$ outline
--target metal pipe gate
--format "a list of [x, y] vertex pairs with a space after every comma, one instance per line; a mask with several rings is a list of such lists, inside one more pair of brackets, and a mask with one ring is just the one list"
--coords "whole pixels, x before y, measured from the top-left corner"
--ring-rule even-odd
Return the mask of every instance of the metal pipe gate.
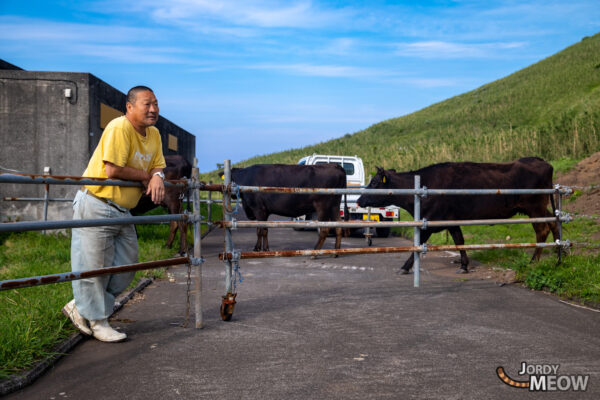
[[[241, 186], [231, 183], [231, 160], [225, 160], [224, 185], [206, 185], [203, 190], [222, 190], [224, 198], [224, 220], [215, 224], [225, 229], [225, 252], [218, 256], [226, 264], [225, 277], [226, 296], [223, 296], [222, 315], [224, 320], [230, 320], [235, 302], [235, 285], [236, 277], [233, 273], [232, 264], [239, 268], [239, 259], [256, 258], [354, 254], [365, 254], [399, 252], [414, 252], [413, 266], [414, 280], [414, 287], [420, 287], [420, 256], [428, 251], [435, 251], [513, 248], [559, 248], [559, 262], [562, 248], [571, 246], [571, 242], [562, 240], [562, 223], [571, 221], [571, 217], [562, 212], [562, 195], [571, 194], [573, 190], [556, 185], [553, 189], [429, 189], [421, 186], [420, 176], [415, 176], [413, 189], [371, 189], [361, 188], [355, 189], [300, 188], [265, 187], [257, 186]], [[276, 221], [236, 221], [232, 216], [231, 206], [228, 210], [225, 204], [231, 204], [231, 193], [259, 193], [257, 192], [307, 194], [335, 194], [414, 195], [414, 221], [376, 222], [367, 221], [359, 222], [327, 222], [305, 221], [286, 222]], [[260, 252], [235, 252], [231, 231], [238, 228], [279, 227], [376, 227], [384, 227], [405, 226], [414, 227], [414, 246], [383, 248], [360, 248], [329, 250], [295, 250]], [[555, 217], [481, 220], [445, 221], [428, 221], [421, 218], [421, 198], [431, 195], [515, 195], [518, 194], [539, 194], [558, 195], [558, 207], [555, 211]], [[556, 222], [559, 226], [559, 239], [551, 243], [486, 244], [464, 245], [444, 245], [444, 246], [421, 244], [420, 232], [428, 227], [537, 223]]]
[[[0, 282], [0, 290], [73, 280], [115, 272], [110, 268], [117, 268], [120, 272], [156, 268], [162, 266], [186, 263], [197, 267], [195, 277], [195, 302], [196, 328], [203, 326], [201, 298], [202, 279], [201, 266], [204, 261], [201, 257], [200, 212], [200, 190], [209, 191], [209, 205], [213, 202], [210, 192], [219, 191], [223, 193], [222, 203], [224, 220], [214, 224], [224, 229], [225, 241], [225, 251], [218, 256], [225, 264], [225, 293], [222, 297], [221, 318], [226, 321], [231, 319], [236, 301], [236, 286], [239, 274], [239, 260], [249, 258], [284, 257], [344, 254], [364, 254], [402, 252], [414, 252], [414, 287], [420, 287], [420, 256], [428, 251], [434, 251], [512, 248], [558, 248], [560, 261], [560, 249], [572, 245], [569, 241], [562, 241], [562, 222], [569, 222], [572, 218], [561, 211], [562, 195], [571, 194], [573, 190], [556, 185], [554, 189], [430, 189], [421, 186], [420, 177], [415, 175], [414, 189], [376, 189], [356, 188], [352, 189], [296, 188], [239, 186], [231, 181], [231, 161], [225, 159], [224, 184], [200, 184], [198, 168], [194, 167], [192, 180], [166, 181], [164, 185], [187, 186], [194, 190], [193, 198], [194, 212], [191, 216], [186, 214], [94, 220], [30, 222], [0, 224], [0, 232], [53, 229], [133, 223], [155, 223], [161, 221], [186, 221], [194, 224], [194, 256], [86, 271], [76, 274], [70, 273]], [[278, 221], [238, 221], [233, 217], [239, 206], [239, 198], [235, 210], [232, 206], [232, 193], [247, 193], [267, 192], [272, 193], [317, 194], [330, 194], [414, 195], [414, 221], [375, 222], [371, 221], [354, 222]], [[260, 252], [239, 252], [234, 249], [232, 230], [239, 228], [260, 227], [377, 227], [405, 226], [414, 228], [414, 246], [379, 248], [362, 248], [329, 250], [295, 250]], [[558, 198], [558, 208], [555, 212], [555, 217], [539, 218], [433, 221], [421, 219], [421, 198], [430, 195], [512, 195], [516, 194], [556, 194]], [[428, 227], [536, 223], [555, 222], [559, 224], [559, 239], [552, 243], [491, 244], [429, 246], [420, 242], [420, 232]], [[0, 174], [0, 182], [32, 184], [43, 184], [141, 186], [140, 182], [122, 181], [98, 178], [64, 177], [15, 174]]]
[[[188, 187], [195, 189], [193, 198], [194, 206], [194, 215], [183, 214], [130, 217], [107, 219], [98, 219], [55, 221], [12, 222], [0, 224], [0, 232], [21, 232], [31, 230], [40, 230], [74, 228], [111, 225], [134, 224], [150, 224], [159, 222], [182, 221], [194, 224], [194, 254], [190, 257], [181, 257], [142, 263], [109, 267], [79, 272], [72, 272], [11, 280], [0, 281], [0, 290], [4, 290], [77, 280], [109, 274], [158, 268], [173, 265], [186, 264], [197, 267], [195, 277], [195, 328], [203, 328], [203, 322], [201, 300], [202, 274], [201, 267], [204, 260], [201, 257], [201, 247], [200, 226], [202, 222], [200, 214], [199, 191], [200, 185], [198, 168], [194, 166], [191, 180], [182, 180], [164, 181], [165, 186]], [[83, 185], [110, 186], [143, 187], [141, 182], [124, 181], [101, 178], [87, 178], [64, 176], [13, 174], [0, 173], [0, 183]]]

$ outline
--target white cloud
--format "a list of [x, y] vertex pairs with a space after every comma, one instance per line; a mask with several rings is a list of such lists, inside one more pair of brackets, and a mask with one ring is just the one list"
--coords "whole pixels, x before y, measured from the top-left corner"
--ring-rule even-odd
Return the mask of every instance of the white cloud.
[[119, 43], [129, 39], [145, 38], [145, 40], [155, 39], [166, 34], [166, 31], [148, 28], [135, 28], [123, 26], [112, 26], [78, 23], [60, 22], [56, 22], [40, 19], [18, 17], [0, 16], [0, 39], [4, 40], [19, 41], [33, 40], [47, 42], [67, 41], [68, 42], [79, 42], [100, 41], [104, 43]]
[[411, 43], [401, 43], [396, 45], [396, 54], [400, 56], [410, 57], [443, 59], [464, 58], [484, 58], [493, 57], [498, 55], [497, 51], [505, 49], [514, 49], [524, 47], [526, 42], [519, 42], [471, 44], [447, 42], [443, 41], [423, 41]]
[[106, 6], [98, 7], [99, 11], [116, 8], [126, 12], [137, 11], [142, 11], [152, 16], [157, 22], [165, 24], [185, 24], [189, 26], [209, 26], [230, 25], [251, 28], [310, 28], [332, 26], [347, 20], [355, 13], [348, 8], [328, 9], [320, 6], [309, 0], [295, 1], [255, 0], [240, 1], [230, 0], [213, 1], [209, 0], [173, 0], [169, 1], [149, 0], [141, 0], [133, 4], [109, 0], [103, 4], [110, 4], [110, 8]]
[[297, 75], [324, 77], [349, 78], [382, 76], [386, 72], [376, 69], [338, 65], [317, 65], [301, 63], [302, 64], [260, 64], [246, 67], [252, 69], [275, 70], [286, 72]]
[[13, 50], [19, 48], [23, 51], [28, 52], [30, 48], [38, 48], [38, 54], [60, 54], [68, 56], [86, 56], [101, 60], [116, 61], [127, 63], [163, 63], [186, 62], [184, 56], [187, 52], [183, 49], [175, 47], [150, 45], [146, 43], [156, 43], [156, 39], [168, 35], [164, 31], [145, 28], [133, 28], [127, 27], [57, 22], [26, 18], [0, 17], [0, 40], [10, 43]]

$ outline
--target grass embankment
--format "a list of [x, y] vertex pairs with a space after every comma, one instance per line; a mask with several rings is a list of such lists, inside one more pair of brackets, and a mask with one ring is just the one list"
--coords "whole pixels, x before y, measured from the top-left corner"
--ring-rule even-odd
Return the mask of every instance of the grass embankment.
[[[30, 367], [40, 360], [48, 356], [55, 346], [73, 333], [75, 329], [70, 322], [61, 312], [62, 307], [72, 299], [72, 290], [70, 282], [61, 283], [0, 292], [0, 379], [4, 379]], [[70, 231], [66, 234], [43, 234], [35, 232], [4, 234], [0, 235], [0, 280], [4, 280], [61, 273], [70, 271]], [[139, 258], [140, 262], [171, 258], [180, 246], [178, 234], [171, 250], [164, 247], [169, 231], [169, 225], [138, 225]], [[143, 277], [164, 278], [166, 268], [150, 270], [137, 272], [132, 287]], [[221, 208], [213, 205], [213, 220], [221, 219]], [[147, 214], [157, 214], [166, 213], [165, 209], [155, 209]], [[188, 229], [188, 244], [193, 244], [192, 230]], [[202, 214], [206, 217], [206, 205], [202, 204]]]

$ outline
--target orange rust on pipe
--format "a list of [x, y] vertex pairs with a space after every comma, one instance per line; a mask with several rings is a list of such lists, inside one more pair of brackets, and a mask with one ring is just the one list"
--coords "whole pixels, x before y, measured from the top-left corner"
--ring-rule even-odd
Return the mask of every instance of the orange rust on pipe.
[[[93, 177], [73, 176], [58, 176], [54, 175], [32, 174], [26, 174], [14, 173], [10, 175], [22, 176], [32, 178], [45, 178], [43, 179], [49, 178], [59, 180], [72, 180], [76, 181], [83, 180], [91, 180], [100, 182], [104, 181], [113, 180], [110, 178]], [[164, 180], [173, 184], [187, 184], [187, 179], [181, 179], [177, 180]]]
[[[422, 251], [422, 246], [406, 246], [402, 247], [357, 248], [341, 249], [309, 250], [292, 250], [259, 252], [240, 252], [240, 259], [258, 258], [281, 257], [311, 256], [318, 255], [336, 255], [359, 254], [390, 253]], [[554, 247], [558, 245], [554, 243], [548, 243], [540, 246], [536, 243], [521, 243], [517, 244], [497, 244], [475, 245], [429, 245], [426, 247], [427, 251], [443, 251], [452, 250], [456, 251], [465, 250], [488, 249], [512, 248]], [[230, 253], [219, 253], [219, 260], [232, 260], [232, 254]]]
[[[189, 257], [177, 257], [177, 258], [133, 264], [113, 267], [109, 267], [110, 269], [110, 274], [156, 268], [158, 267], [167, 266], [177, 265], [187, 263], [189, 263]], [[82, 278], [86, 278], [98, 276], [106, 274], [103, 269], [98, 269], [100, 270], [96, 270], [81, 272], [80, 275]]]
[[2, 284], [2, 289], [12, 289], [22, 287], [38, 286], [40, 285], [56, 283], [61, 281], [66, 281], [93, 277], [110, 274], [150, 269], [167, 266], [189, 263], [189, 257], [178, 257], [170, 259], [148, 262], [126, 265], [109, 267], [86, 271], [77, 274], [73, 273], [67, 275], [67, 280], [64, 279], [65, 274], [57, 275], [51, 275], [33, 278], [23, 281], [7, 281]]
[[222, 192], [224, 188], [224, 185], [220, 184], [212, 184], [210, 185], [200, 185], [200, 190], [209, 191], [217, 191]]
[[40, 280], [38, 279], [33, 278], [26, 281], [12, 282], [8, 282], [3, 284], [2, 287], [4, 289], [10, 289], [17, 288], [23, 286], [27, 287], [30, 286], [35, 286], [39, 284]]

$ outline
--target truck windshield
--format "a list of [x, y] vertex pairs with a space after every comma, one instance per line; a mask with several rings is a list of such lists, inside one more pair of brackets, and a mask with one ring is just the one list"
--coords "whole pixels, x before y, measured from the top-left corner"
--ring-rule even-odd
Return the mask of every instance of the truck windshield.
[[[354, 164], [350, 163], [346, 163], [334, 162], [337, 164], [342, 166], [345, 171], [346, 175], [354, 175], [355, 171]], [[326, 161], [318, 161], [314, 164], [324, 164], [329, 163]]]

